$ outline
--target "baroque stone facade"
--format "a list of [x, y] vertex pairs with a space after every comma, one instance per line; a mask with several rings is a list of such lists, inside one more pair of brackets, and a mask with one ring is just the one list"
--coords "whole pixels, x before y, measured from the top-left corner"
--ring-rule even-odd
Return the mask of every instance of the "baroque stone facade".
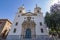
[[36, 7], [34, 9], [34, 13], [32, 12], [26, 12], [24, 6], [20, 7], [19, 8], [17, 13], [13, 22], [12, 27], [8, 35], [6, 40], [50, 40], [48, 38], [49, 36], [47, 28], [44, 22], [43, 12], [42, 14], [41, 9], [41, 8], [36, 5]]

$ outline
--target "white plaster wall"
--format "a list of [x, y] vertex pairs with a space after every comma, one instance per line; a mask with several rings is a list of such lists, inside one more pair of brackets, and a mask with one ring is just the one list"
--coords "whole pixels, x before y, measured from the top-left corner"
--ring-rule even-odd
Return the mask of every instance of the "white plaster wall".
[[[38, 14], [38, 16], [34, 17], [34, 20], [36, 24], [36, 35], [48, 35], [47, 29], [45, 24], [44, 26], [44, 19], [43, 14]], [[41, 33], [41, 28], [43, 28], [44, 33]], [[40, 22], [42, 22], [42, 26], [40, 26]]]
[[[8, 35], [21, 35], [22, 26], [21, 28], [22, 25], [21, 25], [24, 20], [22, 16], [18, 13], [17, 13], [15, 17], [14, 21], [12, 25], [12, 27]], [[14, 28], [16, 28], [16, 33], [12, 32], [14, 31]], [[16, 24], [15, 26], [16, 22], [18, 22], [18, 23], [17, 27]], [[17, 16], [20, 15], [20, 17]]]
[[[20, 12], [19, 14], [18, 12], [15, 17], [14, 21], [12, 25], [12, 27], [8, 35], [21, 35], [22, 29], [22, 24], [24, 20], [25, 17], [28, 17], [26, 16], [21, 16]], [[46, 25], [44, 25], [44, 19], [43, 14], [39, 13], [41, 14], [39, 14], [36, 16], [30, 16], [35, 18], [31, 20], [35, 20], [34, 21], [36, 24], [36, 28], [35, 32], [36, 30], [36, 35], [48, 35], [47, 28], [46, 30]], [[43, 28], [44, 32], [45, 33], [41, 33], [41, 28]], [[14, 31], [14, 28], [16, 28], [16, 33], [12, 32]], [[15, 26], [15, 23], [18, 22], [18, 26]], [[43, 25], [41, 26], [40, 27], [40, 23], [41, 21]], [[17, 16], [20, 15], [20, 17]]]

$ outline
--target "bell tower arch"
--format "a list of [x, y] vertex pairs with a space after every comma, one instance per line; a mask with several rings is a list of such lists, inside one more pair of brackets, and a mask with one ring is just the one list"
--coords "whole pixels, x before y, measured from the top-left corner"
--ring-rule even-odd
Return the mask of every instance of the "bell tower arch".
[[22, 6], [18, 8], [19, 11], [18, 12], [22, 14], [26, 12], [25, 10], [24, 3]]
[[34, 13], [40, 13], [41, 12], [41, 8], [37, 6], [37, 3], [36, 6], [34, 9]]

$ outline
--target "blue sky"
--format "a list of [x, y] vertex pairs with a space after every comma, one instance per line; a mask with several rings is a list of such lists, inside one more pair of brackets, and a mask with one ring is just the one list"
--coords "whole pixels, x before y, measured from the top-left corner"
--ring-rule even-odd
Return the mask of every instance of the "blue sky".
[[16, 14], [16, 12], [17, 12], [19, 7], [22, 6], [23, 3], [27, 12], [28, 11], [31, 10], [33, 13], [34, 10], [33, 9], [35, 8], [36, 4], [40, 7], [41, 7], [43, 13], [45, 14], [46, 11], [50, 11], [49, 10], [50, 5], [55, 1], [50, 2], [52, 1], [51, 0], [0, 0], [0, 18], [6, 18], [12, 21], [13, 21]]

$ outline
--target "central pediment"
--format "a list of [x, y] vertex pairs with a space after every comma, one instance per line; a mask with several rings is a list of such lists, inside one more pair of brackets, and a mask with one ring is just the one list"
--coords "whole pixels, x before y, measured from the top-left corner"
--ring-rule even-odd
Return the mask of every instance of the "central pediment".
[[20, 14], [23, 16], [37, 16], [37, 14], [31, 12], [27, 12], [27, 13]]

